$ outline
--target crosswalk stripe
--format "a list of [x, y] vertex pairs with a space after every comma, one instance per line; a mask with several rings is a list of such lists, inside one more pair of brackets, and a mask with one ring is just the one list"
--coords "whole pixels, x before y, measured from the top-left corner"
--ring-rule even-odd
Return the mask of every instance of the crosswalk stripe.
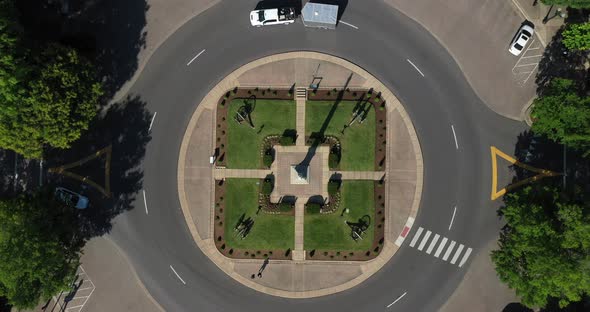
[[422, 251], [429, 238], [432, 233], [431, 231], [427, 231], [427, 232], [421, 242], [418, 248], [417, 249], [421, 251]]
[[451, 241], [451, 242], [444, 255], [442, 259], [442, 260], [447, 261], [448, 258], [454, 247], [456, 243], [455, 241]]
[[445, 237], [444, 236], [436, 251], [434, 255], [437, 259], [444, 248], [448, 239]]
[[469, 257], [472, 251], [472, 248], [468, 248], [466, 251], [466, 252], [460, 262], [458, 266], [461, 267], [463, 266]]
[[464, 245], [462, 244], [460, 244], [453, 257], [450, 263], [453, 264], [455, 264], [462, 251], [464, 247]]
[[412, 247], [414, 247], [420, 236], [423, 231], [423, 228], [421, 227], [420, 226], [413, 238], [409, 246]]
[[427, 249], [426, 253], [429, 254], [431, 253], [438, 240], [440, 237], [440, 235], [438, 234], [436, 234], [430, 244], [428, 248]]

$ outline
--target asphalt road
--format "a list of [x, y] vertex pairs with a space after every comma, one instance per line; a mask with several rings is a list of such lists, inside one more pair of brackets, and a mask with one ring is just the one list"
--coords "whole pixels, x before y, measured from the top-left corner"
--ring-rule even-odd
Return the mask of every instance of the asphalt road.
[[[495, 204], [489, 200], [491, 179], [490, 144], [513, 153], [517, 136], [526, 126], [495, 114], [475, 95], [451, 56], [427, 31], [383, 2], [376, 0], [348, 1], [342, 20], [355, 25], [358, 29], [341, 24], [333, 31], [304, 28], [300, 21], [292, 25], [255, 28], [249, 26], [248, 13], [256, 5], [256, 1], [224, 1], [185, 24], [155, 52], [130, 93], [145, 101], [149, 110], [157, 113], [146, 154], [142, 164], [149, 215], [144, 212], [143, 196], [137, 196], [135, 208], [116, 217], [111, 236], [125, 250], [146, 287], [159, 303], [169, 311], [416, 311], [436, 311], [453, 292], [466, 272], [469, 262], [462, 268], [448, 264], [407, 246], [409, 239], [383, 269], [360, 286], [338, 294], [312, 299], [296, 300], [267, 296], [242, 286], [224, 274], [202, 254], [191, 238], [180, 209], [177, 190], [177, 163], [181, 140], [193, 111], [211, 87], [236, 68], [257, 58], [281, 52], [304, 50], [323, 52], [344, 58], [362, 67], [377, 77], [396, 94], [412, 118], [422, 147], [425, 171], [421, 208], [409, 238], [420, 226], [469, 246], [477, 253], [480, 246], [496, 235], [500, 225]], [[454, 205], [458, 208], [452, 230], [448, 229]], [[207, 50], [188, 67], [187, 62], [203, 49]], [[408, 59], [421, 69], [423, 77], [408, 63]], [[386, 307], [403, 293], [408, 293], [391, 307]], [[171, 264], [186, 284], [182, 283], [170, 269]], [[455, 128], [459, 149], [455, 145], [451, 125]]]

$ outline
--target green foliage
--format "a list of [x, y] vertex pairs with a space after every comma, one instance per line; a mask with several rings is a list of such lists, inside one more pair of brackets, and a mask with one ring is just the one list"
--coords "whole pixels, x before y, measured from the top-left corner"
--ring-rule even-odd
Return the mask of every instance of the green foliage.
[[293, 209], [293, 205], [291, 203], [285, 202], [280, 202], [278, 205], [278, 210], [281, 212], [288, 212], [292, 210]]
[[65, 289], [69, 286], [78, 267], [82, 242], [76, 238], [74, 210], [55, 203], [47, 193], [28, 197], [22, 196], [12, 200], [0, 201], [0, 296], [5, 296], [11, 304], [20, 309], [31, 309], [41, 300], [45, 300]]
[[554, 79], [550, 84], [547, 92], [542, 96], [534, 100], [534, 104], [531, 115], [533, 119], [532, 129], [535, 133], [544, 135], [553, 140], [579, 150], [588, 155], [590, 152], [590, 97], [583, 97], [578, 94], [574, 87], [574, 83], [570, 80], [562, 79]]
[[279, 140], [279, 144], [283, 146], [287, 146], [294, 145], [295, 143], [295, 141], [293, 137], [289, 136], [281, 136]]
[[590, 23], [585, 23], [581, 24], [569, 24], [562, 34], [563, 38], [562, 41], [566, 48], [573, 51], [579, 51], [590, 50]]
[[311, 214], [319, 214], [321, 209], [321, 205], [317, 203], [308, 203], [306, 206], [306, 213]]
[[[28, 158], [41, 158], [44, 145], [60, 148], [66, 148], [80, 137], [82, 131], [87, 129], [90, 121], [95, 115], [99, 97], [103, 94], [101, 84], [97, 81], [93, 65], [81, 57], [75, 50], [56, 44], [42, 44], [23, 39], [23, 33], [19, 32], [11, 0], [0, 0], [0, 63], [0, 147], [13, 150]], [[36, 47], [30, 49], [27, 44]]]
[[339, 162], [340, 162], [340, 158], [338, 154], [334, 153], [330, 153], [329, 156], [328, 163], [329, 161], [329, 168], [332, 169], [338, 168]]
[[590, 0], [541, 0], [541, 2], [547, 5], [551, 5], [566, 6], [568, 7], [581, 9], [582, 8], [590, 8]]
[[535, 185], [527, 187], [505, 197], [505, 207], [501, 210], [507, 223], [499, 242], [500, 249], [492, 252], [492, 259], [496, 266], [497, 273], [501, 280], [516, 291], [524, 304], [530, 307], [545, 307], [551, 298], [559, 299], [559, 305], [563, 307], [572, 302], [578, 301], [590, 291], [590, 217], [588, 207], [561, 201], [557, 190], [551, 187]]
[[340, 183], [337, 181], [332, 180], [328, 182], [328, 191], [329, 195], [334, 195], [339, 191]]
[[263, 163], [264, 167], [269, 168], [270, 168], [273, 162], [274, 161], [273, 156], [270, 152], [265, 152], [265, 154], [263, 156]]
[[265, 195], [269, 195], [271, 194], [273, 189], [273, 185], [271, 181], [269, 180], [264, 180], [262, 187], [262, 193]]

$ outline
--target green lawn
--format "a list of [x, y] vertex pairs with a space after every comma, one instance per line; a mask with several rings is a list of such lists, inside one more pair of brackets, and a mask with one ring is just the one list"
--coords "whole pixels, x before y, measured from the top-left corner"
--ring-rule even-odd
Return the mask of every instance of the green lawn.
[[[261, 180], [255, 179], [226, 179], [225, 237], [226, 244], [230, 248], [264, 250], [289, 249], [294, 247], [294, 217], [290, 216], [265, 214], [261, 212], [256, 215], [258, 205], [257, 200], [259, 185], [255, 184]], [[254, 220], [254, 224], [249, 234], [243, 239], [237, 236], [234, 228], [243, 213], [245, 215], [244, 219], [250, 217]]]
[[[365, 121], [361, 124], [356, 122], [345, 130], [343, 135], [341, 132], [344, 126], [349, 124], [352, 117], [352, 113], [357, 101], [341, 101], [337, 107], [325, 131], [324, 135], [332, 135], [338, 137], [342, 145], [342, 153], [340, 165], [340, 170], [359, 171], [371, 171], [375, 170], [375, 110], [371, 108]], [[313, 132], [319, 132], [328, 115], [334, 103], [330, 101], [308, 101], [306, 107], [306, 135], [310, 135]]]
[[[373, 181], [343, 181], [341, 188], [342, 196], [341, 209], [349, 208], [349, 214], [345, 214], [341, 217], [341, 210], [330, 214], [323, 214], [305, 215], [304, 224], [304, 248], [309, 251], [314, 249], [323, 250], [369, 250], [372, 246], [374, 236], [375, 210], [373, 189], [374, 185]], [[370, 224], [362, 239], [355, 242], [351, 237], [351, 229], [344, 221], [355, 222], [366, 214], [370, 217]]]
[[287, 129], [296, 129], [296, 106], [294, 101], [290, 100], [256, 100], [256, 105], [252, 114], [252, 118], [255, 128], [251, 128], [247, 122], [239, 124], [233, 119], [237, 111], [244, 103], [244, 99], [235, 99], [230, 104], [227, 118], [228, 128], [228, 141], [226, 151], [227, 168], [231, 168], [254, 169], [259, 168], [261, 164], [260, 150], [262, 146], [262, 140], [269, 135], [281, 135]]

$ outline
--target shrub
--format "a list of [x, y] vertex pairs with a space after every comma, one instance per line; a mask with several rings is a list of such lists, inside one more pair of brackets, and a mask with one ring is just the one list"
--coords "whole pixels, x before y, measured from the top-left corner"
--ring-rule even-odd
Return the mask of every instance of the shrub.
[[321, 205], [317, 203], [310, 203], [306, 205], [306, 212], [310, 214], [319, 214], [321, 209]]
[[334, 195], [338, 192], [340, 184], [338, 181], [337, 181], [331, 180], [333, 181], [329, 181], [328, 186], [328, 191], [329, 195]]
[[272, 164], [274, 160], [272, 154], [269, 152], [265, 152], [265, 154], [263, 156], [263, 165], [268, 168], [271, 167]]
[[263, 182], [262, 189], [262, 193], [265, 195], [270, 195], [273, 189], [273, 186], [271, 181], [270, 180], [266, 180]]
[[278, 210], [281, 212], [288, 212], [292, 210], [292, 203], [282, 202], [278, 204]]
[[279, 140], [280, 145], [285, 146], [287, 146], [294, 145], [294, 138], [290, 136], [281, 136]]
[[332, 168], [337, 168], [339, 165], [340, 158], [338, 154], [334, 153], [330, 153], [329, 156], [329, 168], [334, 169]]

